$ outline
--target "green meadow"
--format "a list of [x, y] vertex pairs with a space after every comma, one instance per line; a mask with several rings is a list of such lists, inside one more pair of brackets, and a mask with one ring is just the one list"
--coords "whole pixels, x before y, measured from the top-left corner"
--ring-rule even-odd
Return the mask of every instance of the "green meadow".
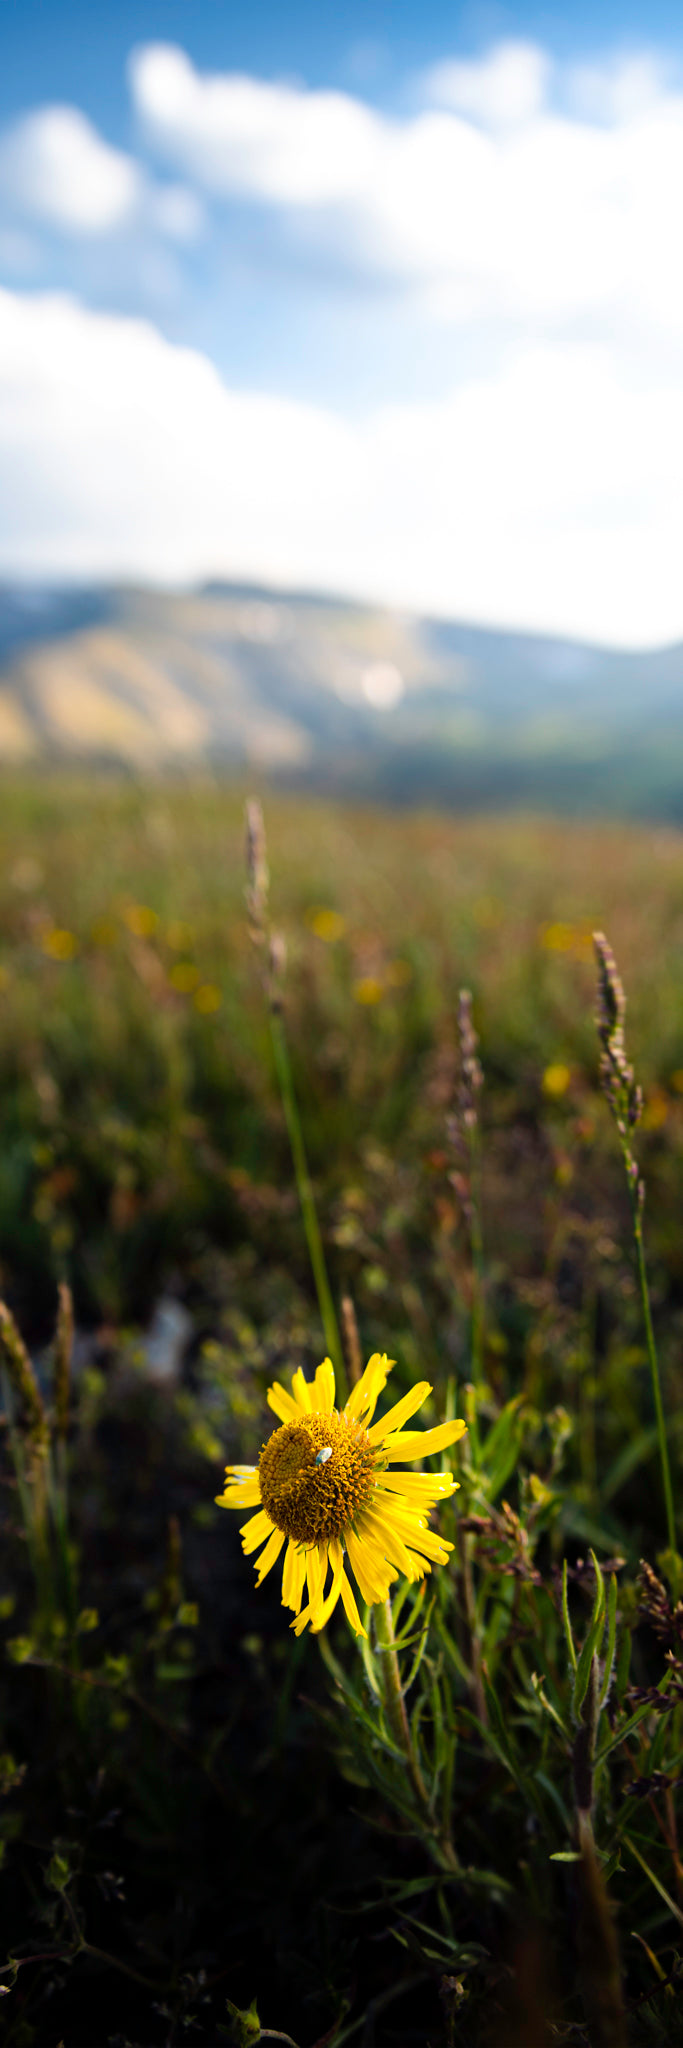
[[[0, 809], [0, 1292], [14, 1321], [3, 1326], [0, 1810], [3, 2020], [10, 2048], [177, 2048], [178, 2042], [288, 2040], [298, 2048], [539, 2048], [556, 2040], [602, 2048], [681, 2040], [683, 1880], [675, 1807], [683, 1756], [683, 1427], [683, 838], [673, 829], [498, 816], [458, 818], [265, 795], [275, 982], [245, 906], [244, 792], [213, 781], [141, 784], [105, 776], [5, 781]], [[437, 1458], [461, 1489], [436, 1515], [450, 1561], [393, 1593], [398, 1668], [370, 1617], [359, 1648], [338, 1608], [322, 1634], [291, 1634], [276, 1567], [258, 1592], [235, 1518], [214, 1508], [227, 1461], [254, 1465], [273, 1424], [266, 1388], [317, 1368], [325, 1342], [279, 1082], [272, 1000], [289, 1061], [334, 1310], [343, 1322], [346, 1379], [376, 1351], [396, 1361], [389, 1399], [429, 1381], [426, 1426], [464, 1416], [468, 1434]], [[606, 933], [627, 995], [625, 1053], [643, 1090], [642, 1115], [620, 1135], [601, 1077], [592, 932]], [[483, 1084], [464, 1123], [461, 990], [470, 989]], [[637, 1157], [649, 1295], [643, 1297], [624, 1149]], [[656, 1348], [678, 1532], [671, 1546], [652, 1349]], [[182, 1336], [160, 1361], [151, 1339], [166, 1314]]]

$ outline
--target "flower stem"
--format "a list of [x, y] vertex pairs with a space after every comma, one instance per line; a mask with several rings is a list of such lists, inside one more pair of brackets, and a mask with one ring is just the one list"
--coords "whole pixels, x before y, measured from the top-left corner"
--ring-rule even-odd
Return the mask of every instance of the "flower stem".
[[440, 1862], [451, 1871], [458, 1868], [457, 1857], [447, 1832], [440, 1833], [435, 1826], [428, 1793], [416, 1753], [407, 1716], [394, 1634], [391, 1600], [387, 1599], [373, 1608], [378, 1648], [381, 1652], [380, 1676], [385, 1709], [392, 1736], [405, 1757], [411, 1784], [420, 1813], [421, 1826], [427, 1830], [432, 1847], [437, 1849]]

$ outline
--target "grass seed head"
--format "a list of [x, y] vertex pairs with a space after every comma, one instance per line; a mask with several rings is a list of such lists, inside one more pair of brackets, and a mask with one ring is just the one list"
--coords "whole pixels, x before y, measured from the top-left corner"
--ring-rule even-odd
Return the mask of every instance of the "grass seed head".
[[261, 803], [256, 799], [248, 799], [245, 810], [247, 887], [245, 893], [251, 936], [255, 943], [262, 943], [265, 935], [268, 906], [269, 874], [265, 828]]
[[42, 1454], [47, 1449], [49, 1438], [47, 1419], [42, 1398], [28, 1353], [12, 1315], [6, 1304], [0, 1301], [0, 1356], [5, 1365], [11, 1383], [19, 1399], [26, 1433], [34, 1452]]

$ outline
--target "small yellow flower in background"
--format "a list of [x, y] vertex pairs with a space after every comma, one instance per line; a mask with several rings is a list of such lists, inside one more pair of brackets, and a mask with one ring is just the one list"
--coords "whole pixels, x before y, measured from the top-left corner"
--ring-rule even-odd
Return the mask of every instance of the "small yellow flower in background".
[[[278, 1381], [268, 1391], [268, 1403], [282, 1424], [263, 1447], [257, 1467], [227, 1466], [225, 1494], [217, 1498], [218, 1506], [257, 1509], [240, 1530], [245, 1554], [262, 1550], [256, 1566], [259, 1587], [287, 1543], [283, 1568], [282, 1604], [294, 1611], [293, 1629], [298, 1636], [309, 1623], [314, 1633], [326, 1626], [340, 1598], [354, 1634], [366, 1635], [346, 1569], [347, 1561], [366, 1604], [384, 1603], [400, 1572], [413, 1583], [431, 1571], [432, 1563], [445, 1564], [453, 1545], [428, 1528], [427, 1517], [437, 1502], [451, 1495], [457, 1485], [451, 1474], [393, 1473], [386, 1467], [428, 1457], [459, 1440], [466, 1423], [457, 1419], [424, 1431], [402, 1429], [432, 1391], [428, 1382], [420, 1382], [377, 1423], [371, 1420], [394, 1361], [374, 1353], [341, 1412], [335, 1410], [335, 1373], [330, 1359], [323, 1361], [310, 1384], [300, 1369], [293, 1375], [291, 1396]], [[332, 1575], [329, 1590], [325, 1591], [328, 1569]], [[309, 1598], [302, 1609], [305, 1587]]]
[[68, 962], [74, 958], [78, 949], [78, 943], [74, 934], [66, 929], [54, 927], [47, 931], [42, 938], [42, 950], [47, 957], [60, 962]]
[[159, 921], [157, 913], [150, 907], [139, 904], [132, 904], [125, 907], [122, 913], [124, 922], [135, 937], [148, 938], [152, 936], [157, 929]]
[[214, 1013], [222, 1006], [222, 994], [220, 988], [214, 984], [204, 983], [195, 989], [194, 1002], [195, 1007], [200, 1014], [207, 1015]]
[[580, 959], [591, 959], [593, 954], [592, 935], [589, 926], [575, 926], [562, 921], [545, 923], [540, 930], [540, 938], [545, 949], [562, 953], [570, 953]]
[[384, 984], [374, 976], [369, 975], [360, 978], [354, 982], [352, 990], [355, 1001], [364, 1006], [372, 1006], [380, 1002], [384, 993]]
[[646, 1099], [641, 1119], [641, 1127], [646, 1130], [654, 1131], [662, 1128], [667, 1119], [669, 1106], [666, 1094], [659, 1088], [655, 1087]]
[[307, 920], [311, 929], [315, 936], [325, 943], [334, 943], [343, 937], [346, 929], [346, 921], [341, 914], [329, 908], [321, 907], [310, 911]]
[[543, 1092], [551, 1098], [561, 1098], [567, 1091], [571, 1082], [571, 1070], [566, 1064], [559, 1062], [550, 1064], [545, 1070], [542, 1079]]
[[190, 994], [196, 989], [200, 979], [199, 971], [194, 963], [187, 961], [180, 961], [171, 967], [168, 978], [171, 985], [179, 994]]
[[559, 920], [544, 925], [541, 929], [541, 938], [543, 946], [548, 950], [561, 952], [572, 951], [575, 939], [575, 932], [572, 926]]

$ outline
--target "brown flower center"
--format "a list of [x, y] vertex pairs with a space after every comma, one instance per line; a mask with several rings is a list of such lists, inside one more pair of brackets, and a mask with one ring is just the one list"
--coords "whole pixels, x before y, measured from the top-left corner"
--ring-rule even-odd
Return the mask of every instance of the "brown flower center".
[[375, 1455], [366, 1432], [356, 1422], [335, 1411], [329, 1414], [307, 1413], [277, 1429], [262, 1449], [258, 1469], [262, 1504], [275, 1526], [296, 1542], [311, 1545], [340, 1535], [367, 1503], [372, 1492]]

